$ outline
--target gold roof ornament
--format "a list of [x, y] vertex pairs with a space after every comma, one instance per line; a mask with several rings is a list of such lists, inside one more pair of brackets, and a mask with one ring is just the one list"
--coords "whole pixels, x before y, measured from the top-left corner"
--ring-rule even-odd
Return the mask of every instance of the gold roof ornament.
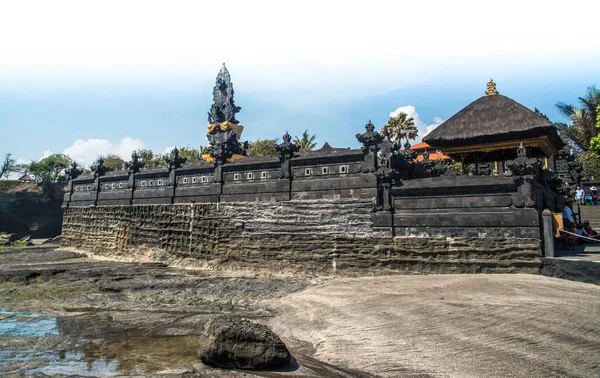
[[486, 95], [496, 95], [500, 93], [496, 90], [496, 84], [491, 77], [490, 80], [487, 84], [487, 89], [485, 92]]

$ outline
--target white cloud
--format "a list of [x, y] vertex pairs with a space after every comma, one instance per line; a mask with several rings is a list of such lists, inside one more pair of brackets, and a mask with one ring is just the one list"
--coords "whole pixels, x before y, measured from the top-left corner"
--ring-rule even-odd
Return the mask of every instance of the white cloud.
[[170, 154], [171, 152], [175, 147], [176, 146], [169, 146], [165, 148], [161, 153], [162, 154]]
[[433, 123], [427, 124], [421, 120], [419, 115], [414, 106], [410, 105], [406, 105], [398, 108], [394, 111], [389, 114], [390, 117], [395, 117], [401, 112], [405, 113], [410, 117], [414, 118], [414, 123], [418, 130], [418, 142], [425, 136], [441, 124], [444, 121], [439, 117], [433, 117]]
[[94, 162], [96, 158], [102, 155], [115, 154], [126, 160], [130, 159], [132, 150], [143, 149], [143, 144], [142, 140], [138, 138], [125, 137], [115, 144], [106, 139], [96, 139], [92, 138], [85, 140], [77, 140], [73, 143], [74, 144], [64, 149], [63, 153], [68, 155], [73, 159], [81, 164], [88, 166]]
[[[11, 35], [2, 41], [3, 58], [0, 62], [0, 78], [7, 80], [30, 81], [39, 85], [41, 79], [80, 84], [74, 77], [93, 79], [103, 83], [110, 77], [119, 82], [125, 80], [189, 80], [191, 75], [204, 71], [211, 82], [222, 61], [229, 63], [237, 85], [246, 82], [246, 88], [258, 85], [285, 88], [291, 84], [321, 90], [325, 78], [329, 86], [338, 86], [343, 89], [356, 82], [396, 88], [420, 77], [437, 76], [448, 77], [444, 67], [467, 68], [471, 75], [480, 74], [486, 76], [513, 69], [528, 70], [551, 66], [563, 67], [566, 55], [580, 65], [594, 65], [600, 56], [596, 38], [596, 22], [579, 22], [578, 17], [564, 17], [564, 8], [555, 0], [543, 3], [507, 0], [491, 14], [488, 8], [473, 0], [458, 0], [451, 2], [392, 2], [380, 0], [369, 1], [369, 5], [351, 2], [307, 0], [300, 5], [293, 2], [232, 0], [227, 2], [227, 26], [219, 29], [218, 37], [207, 31], [207, 15], [223, 14], [222, 2], [185, 0], [174, 2], [147, 0], [85, 2], [74, 0], [35, 2], [35, 13], [29, 1], [0, 2], [0, 15], [6, 15], [0, 23], [0, 35]], [[589, 15], [600, 13], [600, 1], [572, 0], [571, 9], [585, 9]], [[370, 20], [379, 20], [386, 16], [403, 15], [401, 28], [394, 22], [379, 22], [376, 27], [363, 27]], [[561, 24], [560, 28], [542, 28], [531, 19], [542, 20], [547, 24]], [[577, 30], [577, 41], [566, 30]], [[496, 27], [504, 22], [511, 27]]]
[[45, 150], [42, 157], [38, 160], [41, 160], [53, 154], [51, 153], [53, 152], [46, 150]]

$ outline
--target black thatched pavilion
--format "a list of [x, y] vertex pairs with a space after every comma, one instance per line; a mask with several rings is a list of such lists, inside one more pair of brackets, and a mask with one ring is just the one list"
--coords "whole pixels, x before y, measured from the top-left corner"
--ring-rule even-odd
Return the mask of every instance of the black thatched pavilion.
[[522, 145], [526, 148], [529, 157], [549, 157], [565, 145], [558, 135], [556, 128], [550, 121], [513, 100], [497, 93], [495, 83], [491, 79], [487, 86], [486, 95], [473, 102], [447, 120], [422, 139], [424, 142], [463, 163], [500, 162], [515, 158], [517, 149]]

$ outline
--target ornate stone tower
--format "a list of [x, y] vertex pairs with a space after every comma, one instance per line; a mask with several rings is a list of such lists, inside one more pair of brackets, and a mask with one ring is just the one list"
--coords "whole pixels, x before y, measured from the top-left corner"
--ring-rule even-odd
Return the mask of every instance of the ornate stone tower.
[[[215, 165], [219, 166], [227, 162], [230, 158], [245, 156], [246, 152], [240, 145], [239, 141], [243, 128], [235, 118], [235, 114], [239, 112], [241, 108], [235, 105], [234, 100], [234, 92], [229, 73], [224, 63], [217, 76], [215, 86], [213, 92], [213, 103], [208, 114], [208, 119], [209, 123], [207, 137], [209, 144], [207, 150], [210, 156], [207, 160], [215, 163]], [[220, 172], [216, 172], [216, 180], [220, 182], [222, 180]]]
[[235, 115], [237, 113], [242, 109], [234, 104], [234, 91], [229, 72], [223, 62], [222, 67], [217, 76], [215, 86], [213, 90], [213, 103], [208, 114], [208, 120], [209, 124], [220, 124], [225, 122], [229, 122], [236, 125], [240, 122], [236, 120]]

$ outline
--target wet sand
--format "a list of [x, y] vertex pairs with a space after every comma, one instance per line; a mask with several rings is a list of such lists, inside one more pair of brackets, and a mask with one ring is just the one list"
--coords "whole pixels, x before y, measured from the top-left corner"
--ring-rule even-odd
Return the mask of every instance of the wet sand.
[[[1, 314], [0, 318], [17, 317], [33, 322], [37, 317], [25, 311], [40, 313], [52, 332], [36, 336], [0, 334], [0, 350], [7, 352], [0, 357], [0, 374], [11, 372], [16, 376], [37, 371], [47, 374], [192, 376], [207, 377], [377, 377], [496, 377], [500, 376], [529, 377], [571, 376], [596, 377], [600, 372], [600, 286], [531, 275], [464, 275], [384, 276], [356, 278], [269, 274], [245, 271], [210, 271], [169, 267], [159, 263], [118, 261], [47, 247], [0, 252], [0, 305], [12, 314]], [[251, 372], [214, 369], [202, 365], [196, 358], [196, 341], [205, 321], [216, 314], [236, 314], [267, 324], [286, 342], [296, 362], [279, 371]]]

